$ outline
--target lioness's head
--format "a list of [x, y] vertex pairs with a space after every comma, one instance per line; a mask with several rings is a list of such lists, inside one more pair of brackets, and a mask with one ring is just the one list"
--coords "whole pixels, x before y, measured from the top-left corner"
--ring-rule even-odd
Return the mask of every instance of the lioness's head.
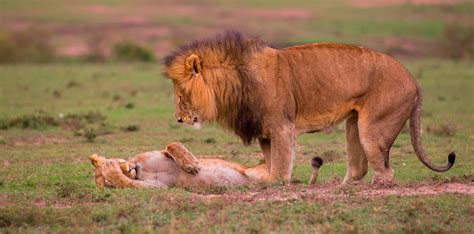
[[[105, 157], [99, 156], [96, 154], [92, 154], [92, 155], [88, 157], [92, 164], [95, 168], [95, 180], [97, 187], [101, 188], [108, 187], [114, 187], [110, 182], [106, 180], [104, 176], [102, 174], [102, 166], [107, 160]], [[118, 162], [123, 173], [132, 180], [136, 178], [136, 164], [122, 159], [117, 158], [113, 158], [109, 160], [113, 160], [117, 162]]]

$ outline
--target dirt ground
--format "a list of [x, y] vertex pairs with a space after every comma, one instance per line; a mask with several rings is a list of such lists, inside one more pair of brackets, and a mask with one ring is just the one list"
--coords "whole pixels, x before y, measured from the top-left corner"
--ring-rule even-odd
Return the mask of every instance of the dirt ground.
[[363, 184], [347, 186], [343, 186], [337, 181], [311, 186], [296, 184], [287, 185], [282, 188], [262, 188], [251, 189], [247, 192], [226, 192], [223, 194], [209, 194], [205, 195], [199, 194], [195, 194], [195, 198], [205, 200], [221, 199], [223, 200], [252, 202], [261, 201], [283, 201], [306, 200], [319, 200], [323, 201], [330, 200], [341, 200], [348, 199], [352, 197], [373, 198], [388, 196], [431, 196], [445, 194], [455, 194], [474, 195], [474, 185], [455, 182], [447, 182], [427, 184], [423, 185], [419, 184], [405, 185], [401, 186], [397, 185], [389, 188], [385, 187], [379, 187], [367, 184]]

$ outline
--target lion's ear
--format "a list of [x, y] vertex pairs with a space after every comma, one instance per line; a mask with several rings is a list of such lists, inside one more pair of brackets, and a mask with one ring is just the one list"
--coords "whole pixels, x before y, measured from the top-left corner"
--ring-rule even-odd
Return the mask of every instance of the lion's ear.
[[186, 58], [186, 70], [193, 73], [193, 75], [199, 74], [201, 71], [201, 59], [198, 55], [194, 54], [191, 54], [190, 56]]

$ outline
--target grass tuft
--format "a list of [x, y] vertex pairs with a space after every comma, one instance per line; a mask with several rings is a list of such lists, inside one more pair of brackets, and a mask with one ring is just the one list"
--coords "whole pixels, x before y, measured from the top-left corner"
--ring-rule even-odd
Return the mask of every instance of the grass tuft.
[[128, 41], [129, 42], [120, 42], [114, 45], [113, 48], [113, 54], [116, 60], [123, 61], [129, 61], [127, 62], [134, 61], [149, 62], [154, 61], [154, 57], [152, 51], [151, 51], [144, 47], [136, 44], [132, 42]]
[[457, 131], [455, 126], [453, 124], [447, 123], [444, 123], [440, 124], [433, 124], [427, 127], [427, 132], [434, 135], [444, 137], [450, 137], [455, 136]]

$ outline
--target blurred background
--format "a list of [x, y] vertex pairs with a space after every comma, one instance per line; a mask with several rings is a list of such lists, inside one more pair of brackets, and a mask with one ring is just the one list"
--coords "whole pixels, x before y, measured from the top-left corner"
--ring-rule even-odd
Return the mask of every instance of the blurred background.
[[[230, 29], [260, 36], [277, 48], [311, 42], [335, 42], [365, 46], [393, 55], [414, 75], [423, 90], [423, 147], [435, 165], [445, 165], [447, 153], [455, 150], [458, 156], [455, 165], [449, 172], [436, 174], [425, 168], [415, 156], [410, 141], [408, 127], [404, 128], [390, 151], [390, 161], [397, 182], [411, 186], [451, 182], [472, 184], [474, 180], [474, 65], [474, 2], [457, 0], [227, 0], [175, 1], [127, 0], [0, 0], [0, 232], [101, 232], [167, 232], [260, 232], [317, 232], [471, 233], [474, 229], [472, 221], [472, 195], [435, 195], [415, 197], [391, 196], [348, 198], [358, 190], [335, 190], [335, 198], [321, 199], [311, 196], [284, 198], [289, 189], [277, 185], [262, 193], [273, 198], [262, 201], [254, 193], [266, 190], [266, 185], [255, 190], [250, 188], [187, 190], [95, 190], [91, 163], [86, 158], [93, 153], [113, 157], [127, 158], [137, 153], [163, 149], [168, 142], [179, 141], [199, 157], [212, 156], [252, 166], [262, 161], [257, 144], [245, 148], [239, 138], [214, 124], [208, 124], [199, 131], [178, 124], [174, 117], [173, 83], [162, 76], [162, 58], [180, 45]], [[337, 186], [346, 173], [346, 152], [344, 123], [321, 134], [306, 134], [298, 136], [292, 181], [303, 191], [312, 169], [309, 162], [313, 156], [321, 156], [325, 161], [317, 181]], [[233, 191], [243, 196], [235, 200], [213, 196]], [[211, 194], [214, 198], [202, 200], [206, 197], [197, 194]], [[365, 182], [371, 179], [370, 170]]]
[[68, 61], [91, 62], [126, 61], [157, 61], [178, 46], [195, 39], [209, 36], [227, 29], [234, 29], [262, 37], [277, 48], [301, 43], [329, 41], [361, 45], [382, 51], [399, 58], [428, 58], [471, 59], [474, 54], [474, 5], [473, 1], [451, 0], [337, 0], [315, 1], [300, 0], [282, 1], [248, 0], [244, 1], [226, 0], [212, 1], [208, 0], [200, 1], [104, 0], [1, 0], [0, 41], [0, 63], [25, 62], [47, 62]]

